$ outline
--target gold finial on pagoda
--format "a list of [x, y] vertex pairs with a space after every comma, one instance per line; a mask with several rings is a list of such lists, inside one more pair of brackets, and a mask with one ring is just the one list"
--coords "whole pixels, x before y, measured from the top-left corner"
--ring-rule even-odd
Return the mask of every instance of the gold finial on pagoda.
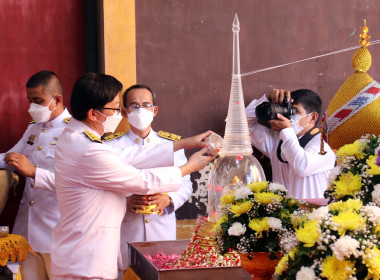
[[367, 26], [366, 25], [366, 19], [364, 19], [364, 25], [361, 29], [362, 34], [360, 34], [360, 36], [361, 40], [359, 42], [362, 47], [368, 47], [370, 43], [370, 42], [366, 41], [368, 40], [372, 37], [367, 35], [368, 31], [369, 31]]
[[367, 40], [372, 37], [367, 35], [368, 31], [368, 27], [366, 25], [366, 21], [364, 18], [364, 25], [361, 29], [362, 33], [360, 36], [361, 40], [359, 42], [362, 47], [360, 48], [356, 51], [352, 60], [352, 64], [356, 72], [367, 72], [371, 66], [372, 60], [371, 55], [367, 48], [367, 46], [371, 43]]

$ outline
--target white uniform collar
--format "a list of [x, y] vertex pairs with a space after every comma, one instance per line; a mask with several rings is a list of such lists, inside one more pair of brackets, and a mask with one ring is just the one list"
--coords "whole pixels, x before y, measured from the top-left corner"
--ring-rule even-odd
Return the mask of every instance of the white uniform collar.
[[152, 128], [146, 138], [141, 138], [135, 134], [132, 130], [133, 129], [129, 129], [126, 135], [130, 138], [130, 140], [136, 144], [141, 145], [147, 145], [152, 142], [152, 140], [155, 136], [156, 138], [156, 133], [155, 133]]
[[77, 131], [87, 131], [93, 134], [100, 139], [101, 137], [98, 132], [92, 129], [87, 125], [81, 121], [78, 120], [72, 117], [68, 125], [72, 128], [76, 130]]
[[50, 121], [43, 123], [43, 127], [48, 129], [49, 128], [58, 127], [66, 124], [65, 121], [66, 118], [70, 118], [71, 116], [66, 107], [63, 112], [58, 116], [54, 119]]

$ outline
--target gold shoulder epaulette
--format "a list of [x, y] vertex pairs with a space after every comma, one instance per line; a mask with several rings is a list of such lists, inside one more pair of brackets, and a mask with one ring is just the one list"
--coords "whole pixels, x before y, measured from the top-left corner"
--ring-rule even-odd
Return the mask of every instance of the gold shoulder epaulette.
[[171, 133], [163, 131], [159, 131], [158, 134], [160, 137], [174, 141], [177, 141], [181, 139], [181, 136]]
[[31, 123], [29, 124], [34, 124], [36, 122], [33, 120], [29, 122]]
[[119, 138], [120, 137], [121, 137], [127, 133], [124, 131], [116, 133], [115, 133], [107, 136], [103, 138], [104, 141], [108, 141]]
[[83, 131], [83, 132], [88, 138], [94, 142], [103, 143], [99, 138], [90, 132], [86, 131]]
[[71, 119], [71, 117], [68, 117], [64, 119], [64, 122], [69, 123]]

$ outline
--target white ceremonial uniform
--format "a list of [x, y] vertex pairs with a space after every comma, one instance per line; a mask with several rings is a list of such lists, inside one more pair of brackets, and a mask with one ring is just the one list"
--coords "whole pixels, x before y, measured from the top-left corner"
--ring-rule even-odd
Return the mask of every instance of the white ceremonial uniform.
[[[26, 130], [23, 136], [15, 146], [7, 152], [16, 152], [25, 155], [31, 163], [37, 167], [36, 170], [35, 179], [28, 177], [27, 176], [23, 195], [16, 218], [13, 230], [13, 234], [18, 234], [24, 236], [28, 241], [35, 252], [42, 253], [50, 253], [51, 237], [53, 229], [58, 221], [60, 217], [55, 193], [45, 190], [53, 188], [54, 182], [53, 164], [54, 158], [54, 153], [57, 141], [65, 127], [66, 127], [71, 116], [66, 108], [58, 117], [51, 121], [43, 123], [31, 123]], [[5, 168], [4, 153], [0, 155], [0, 168]], [[24, 279], [38, 279], [31, 277], [32, 273], [24, 272], [30, 275]]]
[[[160, 152], [154, 152], [156, 146], [129, 148], [122, 151], [103, 144], [97, 137], [101, 137], [84, 123], [73, 118], [62, 134], [56, 150], [54, 167], [57, 199], [61, 217], [53, 233], [52, 250], [51, 254], [52, 264], [52, 279], [66, 279], [75, 277], [107, 279], [116, 279], [118, 272], [117, 266], [120, 247], [120, 227], [126, 208], [125, 197], [128, 192], [140, 194], [175, 191], [179, 188], [182, 182], [181, 170], [176, 167], [164, 167], [174, 165], [173, 143], [159, 145]], [[146, 161], [147, 157], [155, 158], [159, 156], [160, 160], [156, 165], [163, 167], [141, 170], [136, 168]], [[93, 142], [83, 131], [87, 131], [94, 135]], [[152, 166], [148, 162], [147, 169]]]
[[[273, 181], [284, 185], [288, 190], [288, 194], [296, 199], [317, 198], [323, 198], [323, 194], [327, 187], [329, 174], [335, 163], [335, 154], [326, 142], [323, 149], [328, 153], [324, 155], [319, 154], [320, 150], [320, 134], [311, 139], [303, 149], [300, 145], [297, 136], [292, 128], [286, 128], [278, 132], [257, 123], [255, 110], [257, 105], [269, 100], [264, 96], [258, 100], [254, 100], [247, 106], [246, 111], [252, 144], [270, 159], [272, 168]], [[281, 158], [289, 163], [283, 163], [277, 157], [277, 148], [281, 140], [283, 141], [281, 149]]]
[[[121, 226], [121, 251], [124, 269], [128, 268], [128, 242], [143, 241], [172, 240], [176, 240], [176, 220], [175, 211], [185, 203], [190, 197], [193, 190], [190, 175], [183, 176], [181, 188], [177, 191], [168, 193], [172, 201], [172, 205], [166, 208], [163, 215], [160, 216], [156, 214], [151, 215], [135, 214], [128, 211], [126, 213]], [[130, 129], [125, 135], [105, 142], [107, 144], [121, 149], [134, 146], [143, 146], [154, 145], [162, 143], [172, 142], [172, 141], [159, 136], [158, 133], [151, 130], [148, 136], [144, 139], [140, 138]], [[184, 150], [180, 150], [174, 153], [174, 165], [179, 166], [184, 165], [187, 161]], [[153, 162], [158, 159], [148, 159]]]

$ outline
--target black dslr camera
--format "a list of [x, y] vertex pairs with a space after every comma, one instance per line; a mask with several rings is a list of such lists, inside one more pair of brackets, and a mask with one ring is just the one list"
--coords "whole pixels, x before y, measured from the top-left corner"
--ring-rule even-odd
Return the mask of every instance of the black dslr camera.
[[273, 104], [269, 102], [264, 102], [260, 104], [256, 107], [256, 117], [261, 121], [267, 122], [273, 119], [277, 119], [277, 114], [280, 114], [289, 119], [290, 119], [290, 116], [296, 114], [296, 111], [291, 102], [284, 99], [282, 103], [280, 104]]

